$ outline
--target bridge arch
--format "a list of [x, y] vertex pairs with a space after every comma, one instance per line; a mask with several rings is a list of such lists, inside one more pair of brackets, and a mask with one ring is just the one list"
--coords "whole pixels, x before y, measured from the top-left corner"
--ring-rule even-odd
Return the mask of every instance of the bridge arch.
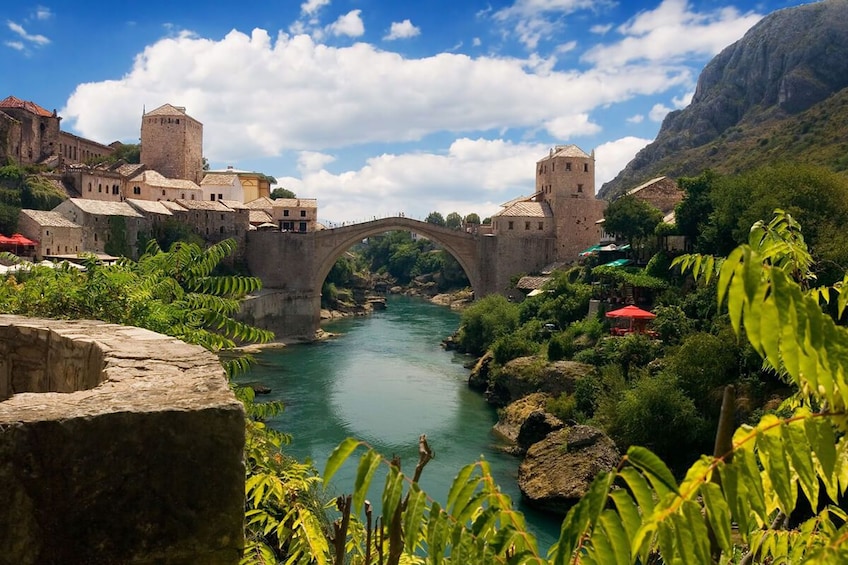
[[368, 237], [391, 231], [410, 231], [424, 236], [439, 244], [456, 259], [469, 281], [476, 296], [481, 289], [481, 276], [479, 265], [477, 244], [475, 236], [433, 224], [403, 217], [392, 217], [316, 232], [316, 248], [321, 250], [314, 270], [315, 278], [312, 287], [319, 291], [323, 283], [336, 261], [351, 247]]

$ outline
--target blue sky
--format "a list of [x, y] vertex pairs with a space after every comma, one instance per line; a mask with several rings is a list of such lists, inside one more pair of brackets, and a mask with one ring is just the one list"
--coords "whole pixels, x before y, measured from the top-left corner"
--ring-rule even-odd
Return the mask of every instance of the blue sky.
[[270, 174], [300, 196], [319, 198], [319, 217], [331, 221], [353, 221], [403, 212], [409, 217], [424, 218], [429, 212], [492, 215], [501, 203], [534, 190], [534, 163], [554, 145], [573, 143], [596, 154], [597, 187], [617, 174], [638, 150], [655, 138], [664, 115], [689, 103], [702, 66], [771, 11], [804, 3], [797, 0], [492, 0], [400, 2], [389, 0], [224, 1], [148, 0], [142, 13], [132, 3], [64, 1], [39, 3], [16, 2], [4, 9], [5, 25], [0, 30], [0, 76], [5, 77], [2, 97], [13, 95], [59, 111], [64, 129], [104, 143], [138, 141], [141, 114], [167, 102], [181, 107], [204, 124], [204, 153], [213, 169], [231, 166]]

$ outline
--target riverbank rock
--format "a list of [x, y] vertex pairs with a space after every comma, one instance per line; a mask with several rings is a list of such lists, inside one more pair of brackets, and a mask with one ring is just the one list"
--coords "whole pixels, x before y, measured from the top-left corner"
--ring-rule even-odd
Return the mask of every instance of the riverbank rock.
[[565, 427], [565, 424], [557, 417], [542, 408], [535, 410], [529, 414], [520, 427], [517, 439], [517, 448], [521, 453], [525, 453], [533, 445], [543, 440], [551, 433]]
[[576, 381], [581, 378], [592, 373], [596, 370], [594, 366], [572, 361], [560, 361], [549, 363], [537, 357], [523, 357], [509, 361], [498, 373], [486, 391], [487, 400], [492, 404], [498, 406], [504, 406], [515, 400], [536, 392], [543, 392], [555, 397], [565, 393], [573, 393]]
[[[510, 404], [499, 411], [499, 416], [498, 421], [493, 427], [493, 431], [504, 440], [509, 443], [510, 447], [516, 447], [520, 429], [531, 413], [541, 410], [544, 411], [547, 402], [550, 397], [546, 394], [542, 393], [533, 393]], [[511, 449], [506, 450], [510, 452], [515, 452]]]
[[449, 307], [454, 310], [461, 310], [468, 306], [474, 299], [473, 291], [469, 288], [459, 290], [446, 293], [437, 294], [429, 299], [432, 303]]
[[489, 386], [489, 381], [490, 369], [493, 358], [491, 351], [487, 351], [474, 365], [469, 374], [468, 384], [471, 389], [481, 392], [485, 392]]
[[536, 508], [562, 515], [586, 493], [593, 479], [599, 472], [612, 470], [619, 463], [620, 455], [613, 441], [599, 429], [590, 426], [578, 425], [551, 432], [543, 440], [532, 445], [527, 452], [524, 461], [520, 464], [518, 474], [519, 487], [527, 502]]

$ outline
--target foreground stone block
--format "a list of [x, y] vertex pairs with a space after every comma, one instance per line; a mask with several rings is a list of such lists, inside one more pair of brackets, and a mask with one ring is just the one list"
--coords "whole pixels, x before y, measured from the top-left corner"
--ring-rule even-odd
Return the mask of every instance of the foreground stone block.
[[238, 563], [243, 543], [244, 479], [244, 416], [242, 406], [233, 396], [218, 358], [203, 349], [147, 330], [87, 321], [58, 321], [0, 315], [0, 525], [0, 564]]

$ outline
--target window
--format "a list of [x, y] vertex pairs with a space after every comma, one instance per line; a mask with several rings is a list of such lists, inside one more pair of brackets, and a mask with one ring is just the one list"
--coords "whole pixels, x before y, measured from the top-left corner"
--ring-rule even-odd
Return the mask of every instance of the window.
[[140, 187], [138, 186], [134, 186], [133, 189], [133, 194], [136, 195], [140, 195], [141, 193]]
[[513, 221], [509, 221], [508, 224], [508, 230], [512, 230], [514, 226], [514, 222]]
[[98, 187], [98, 192], [101, 193], [102, 191], [102, 184], [99, 184]]
[[578, 184], [577, 187], [577, 191], [578, 193], [582, 193], [583, 191], [583, 184]]
[[222, 234], [224, 233], [224, 228], [225, 227], [221, 226], [219, 228], [219, 233]]
[[527, 221], [525, 223], [525, 230], [529, 230], [530, 228], [530, 223], [531, 222]]
[[191, 196], [191, 200], [195, 200], [195, 196], [193, 193]]
[[306, 217], [306, 212], [305, 210], [301, 210], [300, 213], [300, 217]]
[[584, 163], [583, 167], [583, 171], [585, 172], [589, 172], [588, 163]]
[[538, 230], [543, 230], [544, 226], [544, 222], [543, 221], [539, 221], [541, 222], [538, 222]]
[[94, 241], [96, 242], [98, 241], [98, 237], [97, 233], [94, 233]]
[[566, 162], [566, 171], [571, 171], [571, 164], [570, 162]]
[[305, 222], [300, 222], [299, 225], [299, 231], [302, 232], [306, 232], [307, 228], [307, 223]]
[[210, 199], [211, 201], [215, 201], [215, 194], [211, 194], [210, 197]]
[[181, 193], [181, 199], [185, 200], [183, 199], [185, 199], [185, 194], [183, 193]]
[[91, 192], [92, 190], [92, 184], [90, 181], [88, 184], [88, 191]]
[[223, 196], [220, 192], [218, 195], [218, 199], [219, 201], [223, 199]]
[[165, 196], [166, 192], [163, 188], [162, 192], [162, 196]]
[[49, 230], [46, 230], [46, 236], [49, 236], [50, 234]]
[[286, 217], [290, 216], [289, 215], [289, 210], [284, 210], [283, 212], [283, 216]]

